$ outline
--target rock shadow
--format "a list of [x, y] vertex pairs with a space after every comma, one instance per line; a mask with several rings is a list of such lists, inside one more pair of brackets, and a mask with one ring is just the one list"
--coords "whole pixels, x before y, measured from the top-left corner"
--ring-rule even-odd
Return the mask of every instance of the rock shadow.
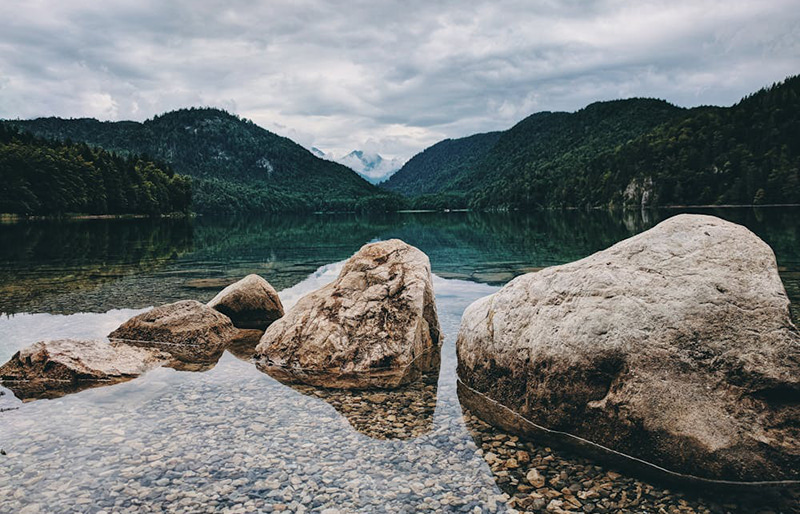
[[355, 389], [333, 389], [298, 383], [293, 380], [285, 380], [285, 373], [274, 374], [271, 369], [258, 366], [260, 370], [302, 394], [325, 401], [344, 417], [355, 430], [374, 439], [383, 440], [407, 440], [419, 437], [431, 431], [437, 402], [439, 366], [412, 382], [394, 389], [377, 388]]

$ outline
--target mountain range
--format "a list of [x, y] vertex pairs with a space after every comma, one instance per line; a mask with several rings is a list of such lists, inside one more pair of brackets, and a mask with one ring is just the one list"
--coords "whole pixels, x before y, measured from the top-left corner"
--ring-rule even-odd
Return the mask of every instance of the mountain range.
[[[64, 168], [78, 166], [87, 178], [104, 170], [108, 184], [127, 183], [133, 204], [146, 211], [151, 203], [141, 190], [155, 187], [142, 171], [137, 179], [112, 176], [149, 168], [164, 171], [157, 179], [165, 192], [174, 181], [178, 192], [186, 186], [179, 175], [191, 176], [192, 209], [204, 213], [312, 211], [382, 211], [406, 208], [502, 210], [545, 208], [642, 207], [671, 205], [772, 204], [800, 204], [800, 75], [758, 91], [730, 107], [680, 108], [662, 100], [642, 98], [597, 102], [575, 112], [537, 112], [506, 130], [441, 141], [414, 156], [377, 188], [353, 170], [376, 183], [399, 163], [357, 150], [335, 161], [317, 148], [310, 150], [223, 110], [195, 107], [167, 113], [144, 122], [102, 122], [95, 119], [43, 118], [0, 122], [7, 129], [29, 133], [42, 140], [21, 142], [20, 136], [9, 136], [3, 149], [11, 158], [0, 162], [3, 193], [13, 200], [17, 190], [9, 187], [8, 176], [23, 190], [42, 178], [34, 159], [60, 152], [69, 154]], [[69, 188], [70, 173], [54, 169], [58, 188]], [[185, 210], [185, 199], [172, 202], [161, 199], [157, 211], [174, 204]], [[118, 157], [128, 160], [108, 167], [99, 161]], [[49, 145], [43, 141], [63, 142], [65, 146]], [[89, 205], [78, 200], [63, 205]], [[110, 157], [88, 148], [111, 152]]]
[[337, 162], [353, 170], [370, 183], [377, 184], [384, 181], [402, 167], [403, 162], [399, 158], [387, 159], [383, 158], [380, 154], [373, 152], [367, 152], [360, 150], [355, 150], [344, 156], [337, 158], [332, 154], [323, 151], [313, 146], [310, 151], [317, 157]]
[[191, 177], [195, 211], [206, 213], [311, 211], [316, 210], [336, 211], [363, 208], [373, 202], [372, 197], [382, 198], [386, 195], [343, 165], [319, 158], [290, 139], [279, 136], [235, 115], [214, 108], [189, 108], [167, 113], [141, 123], [132, 121], [104, 122], [93, 119], [42, 118], [31, 120], [7, 120], [3, 124], [49, 139], [80, 142], [123, 155], [141, 155], [169, 164], [174, 171]]
[[594, 103], [574, 113], [544, 112], [533, 114], [507, 130], [440, 142], [415, 156], [381, 186], [411, 198], [412, 208], [518, 209], [566, 207], [751, 204], [800, 204], [800, 75], [754, 93], [731, 107], [680, 108], [661, 100], [639, 98]]

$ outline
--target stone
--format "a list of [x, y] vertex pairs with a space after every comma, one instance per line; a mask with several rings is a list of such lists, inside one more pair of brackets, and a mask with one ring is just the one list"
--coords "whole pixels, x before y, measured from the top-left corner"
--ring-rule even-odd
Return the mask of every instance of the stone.
[[185, 300], [156, 307], [125, 322], [108, 336], [111, 341], [135, 346], [156, 348], [170, 354], [180, 362], [193, 364], [214, 363], [218, 360], [228, 343], [237, 335], [237, 331], [228, 317], [202, 303], [192, 300]]
[[6, 363], [0, 369], [0, 379], [19, 399], [53, 398], [91, 387], [114, 384], [134, 378], [151, 369], [162, 365], [170, 359], [169, 355], [156, 351], [124, 345], [116, 345], [100, 340], [60, 339], [62, 340], [40, 341], [19, 351]]
[[535, 488], [539, 488], [545, 486], [545, 478], [539, 473], [537, 469], [531, 468], [527, 473], [526, 478], [529, 483]]
[[422, 251], [396, 239], [366, 245], [350, 258], [335, 281], [301, 298], [292, 309], [268, 328], [256, 349], [259, 367], [274, 377], [287, 383], [298, 382], [331, 388], [392, 388], [414, 381], [426, 372], [438, 370], [440, 359], [440, 328], [435, 305], [429, 260]]
[[483, 420], [522, 435], [569, 444], [588, 454], [678, 480], [697, 481], [769, 482], [796, 486], [800, 477], [800, 336], [789, 318], [789, 304], [770, 247], [744, 227], [709, 216], [679, 214], [649, 230], [581, 260], [518, 277], [496, 293], [473, 303], [464, 313], [457, 342], [459, 393], [463, 405]]
[[284, 310], [277, 292], [265, 279], [255, 274], [251, 274], [228, 286], [218, 293], [207, 305], [229, 317], [236, 328], [244, 329], [255, 329], [264, 330], [273, 322], [283, 316]]

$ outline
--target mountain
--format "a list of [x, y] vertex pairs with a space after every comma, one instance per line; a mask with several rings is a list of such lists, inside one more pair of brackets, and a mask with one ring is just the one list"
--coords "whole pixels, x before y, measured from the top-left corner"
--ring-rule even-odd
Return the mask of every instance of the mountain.
[[353, 210], [360, 207], [380, 204], [372, 198], [383, 194], [345, 166], [316, 157], [310, 152], [287, 138], [276, 135], [246, 120], [221, 110], [208, 108], [190, 108], [167, 113], [141, 123], [129, 121], [103, 122], [93, 119], [42, 118], [25, 121], [16, 120], [3, 123], [45, 138], [82, 142], [124, 155], [143, 154], [168, 163], [177, 172], [191, 176], [195, 210], [206, 213], [303, 211], [318, 210]]
[[336, 162], [348, 167], [360, 175], [364, 179], [373, 184], [377, 184], [387, 179], [403, 166], [401, 159], [384, 159], [379, 153], [370, 153], [359, 150], [355, 150], [344, 156], [336, 159], [333, 154], [327, 154], [316, 147], [312, 147], [311, 152], [318, 157]]
[[[587, 163], [598, 153], [625, 143], [669, 120], [681, 115], [684, 110], [660, 100], [634, 99], [594, 103], [574, 113], [558, 112], [542, 112], [531, 115], [506, 131], [481, 134], [459, 139], [442, 141], [414, 157], [384, 185], [387, 189], [407, 195], [446, 195], [454, 207], [477, 207], [484, 208], [529, 206], [530, 189], [541, 188], [540, 175], [551, 177], [565, 176]], [[486, 204], [487, 190], [493, 193], [499, 189], [505, 195], [497, 205]], [[504, 187], [512, 181], [516, 189]]]
[[692, 109], [686, 116], [663, 125], [627, 144], [600, 155], [563, 185], [564, 197], [574, 198], [580, 203], [643, 206], [653, 205], [800, 204], [800, 76], [795, 76], [750, 95], [731, 107]]
[[379, 153], [369, 153], [359, 150], [355, 150], [336, 161], [352, 169], [368, 181], [374, 184], [376, 184], [385, 180], [401, 168], [402, 162], [398, 159], [384, 159]]
[[541, 207], [632, 206], [727, 204], [800, 203], [800, 77], [796, 76], [751, 95], [731, 107], [679, 108], [661, 100], [633, 99], [594, 103], [574, 113], [546, 112], [533, 114], [505, 132], [442, 141], [414, 157], [381, 187], [413, 197], [411, 207], [469, 207], [477, 209], [524, 209]]
[[497, 142], [502, 132], [490, 132], [457, 139], [446, 139], [426, 149], [413, 157], [397, 172], [380, 186], [386, 189], [412, 196], [436, 193], [446, 190], [449, 184], [457, 180], [459, 176], [466, 174]]
[[39, 138], [27, 133], [20, 133], [14, 128], [0, 125], [0, 212], [27, 215], [58, 215], [73, 213], [100, 215], [107, 214], [140, 214], [155, 215], [188, 210], [191, 202], [190, 182], [188, 178], [175, 174], [169, 166], [133, 155], [124, 157], [82, 144], [67, 143]]

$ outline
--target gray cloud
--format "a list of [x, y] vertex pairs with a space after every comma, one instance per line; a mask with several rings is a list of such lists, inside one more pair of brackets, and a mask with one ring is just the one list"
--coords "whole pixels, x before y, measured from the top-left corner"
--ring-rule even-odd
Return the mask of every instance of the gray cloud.
[[171, 109], [195, 105], [219, 106], [238, 113], [275, 132], [340, 155], [356, 148], [378, 149], [385, 156], [406, 158], [440, 139], [506, 128], [536, 110], [576, 110], [593, 101], [634, 96], [660, 97], [682, 106], [705, 104], [728, 105], [763, 86], [800, 71], [800, 13], [794, 0], [748, 1], [742, 0], [554, 1], [471, 1], [341, 2], [317, 0], [252, 2], [243, 0], [159, 2], [155, 0], [31, 2], [13, 0], [0, 4], [0, 117], [68, 116], [142, 120]]

